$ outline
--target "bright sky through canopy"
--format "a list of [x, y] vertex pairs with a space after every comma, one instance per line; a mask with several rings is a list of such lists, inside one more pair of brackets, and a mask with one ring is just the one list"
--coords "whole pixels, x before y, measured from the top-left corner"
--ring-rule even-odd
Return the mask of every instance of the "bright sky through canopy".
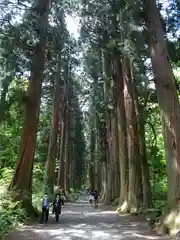
[[73, 36], [77, 39], [79, 36], [80, 30], [79, 17], [75, 16], [77, 17], [71, 16], [67, 16], [66, 21], [68, 30], [72, 36]]

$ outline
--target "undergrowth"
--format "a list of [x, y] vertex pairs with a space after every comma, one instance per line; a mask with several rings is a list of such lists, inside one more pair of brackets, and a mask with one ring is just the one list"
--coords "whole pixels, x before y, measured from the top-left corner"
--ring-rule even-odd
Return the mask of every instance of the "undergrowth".
[[[26, 211], [23, 207], [20, 201], [15, 201], [12, 197], [8, 192], [7, 189], [9, 185], [13, 175], [13, 173], [12, 169], [4, 168], [6, 169], [1, 170], [0, 173], [0, 239], [2, 239], [2, 236], [6, 233], [7, 233], [9, 229], [16, 228], [19, 224], [28, 223], [26, 222], [30, 220], [30, 218], [34, 218], [38, 216], [38, 212], [36, 209], [37, 207], [31, 212], [35, 215], [30, 216], [28, 215]], [[38, 202], [40, 202], [40, 196], [38, 195], [40, 191], [36, 189], [38, 193], [36, 197], [36, 194], [33, 194], [33, 205], [35, 206], [39, 206]]]
[[[20, 201], [14, 201], [14, 200], [10, 195], [7, 190], [13, 175], [13, 170], [8, 168], [2, 169], [0, 171], [0, 239], [2, 239], [2, 236], [6, 233], [7, 233], [9, 229], [17, 227], [19, 223], [20, 224], [27, 223], [27, 221], [32, 220], [37, 220], [38, 215], [41, 210], [42, 199], [44, 194], [43, 180], [44, 176], [44, 172], [40, 165], [36, 164], [35, 164], [33, 172], [33, 177], [32, 188], [33, 192], [32, 197], [32, 202], [33, 206], [32, 211], [33, 212], [32, 216], [28, 215], [25, 209], [24, 210]], [[72, 202], [76, 200], [79, 196], [79, 191], [72, 189], [70, 189], [65, 198], [65, 202]]]
[[19, 224], [24, 222], [26, 218], [26, 213], [24, 209], [22, 207], [21, 202], [15, 201], [13, 201], [12, 197], [6, 193], [5, 193], [0, 196], [0, 239], [10, 228], [14, 228]]
[[9, 229], [14, 228], [18, 226], [18, 224], [23, 223], [27, 217], [25, 210], [22, 207], [22, 206], [21, 202], [17, 201], [14, 201], [10, 195], [7, 191], [7, 187], [8, 187], [12, 178], [13, 173], [12, 169], [10, 169], [6, 168], [6, 169], [1, 170], [0, 175], [0, 240], [2, 237]]

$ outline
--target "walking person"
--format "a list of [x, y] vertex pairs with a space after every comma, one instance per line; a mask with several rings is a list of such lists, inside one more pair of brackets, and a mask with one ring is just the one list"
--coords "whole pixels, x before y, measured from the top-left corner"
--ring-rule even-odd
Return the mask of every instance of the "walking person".
[[64, 206], [64, 202], [61, 195], [59, 194], [57, 194], [53, 203], [53, 214], [55, 214], [55, 218], [57, 223], [59, 220], [59, 216], [61, 213], [61, 208], [63, 204]]
[[92, 206], [92, 204], [94, 200], [94, 195], [93, 197], [92, 193], [90, 193], [89, 197], [89, 201], [91, 208]]
[[93, 194], [94, 198], [94, 204], [95, 208], [98, 208], [98, 204], [99, 200], [98, 202], [100, 194], [96, 191], [98, 190], [95, 190]]
[[44, 223], [44, 222], [47, 223], [48, 221], [49, 213], [49, 209], [50, 203], [49, 198], [47, 193], [46, 192], [43, 198], [42, 204], [42, 208], [41, 221], [39, 222]]

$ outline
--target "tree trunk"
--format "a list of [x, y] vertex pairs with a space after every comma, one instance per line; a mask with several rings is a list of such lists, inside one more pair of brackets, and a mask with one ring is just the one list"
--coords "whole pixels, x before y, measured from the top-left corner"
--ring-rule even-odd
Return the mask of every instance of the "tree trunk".
[[124, 78], [122, 66], [122, 62], [120, 59], [116, 59], [115, 65], [116, 67], [116, 80], [117, 100], [117, 105], [118, 125], [118, 136], [119, 142], [118, 140], [119, 148], [118, 146], [119, 151], [119, 155], [120, 175], [120, 198], [119, 202], [121, 210], [122, 211], [126, 212], [127, 210], [128, 190], [128, 163], [129, 161], [128, 156], [127, 135], [127, 127], [125, 111], [124, 92]]
[[111, 118], [112, 127], [111, 128], [112, 144], [111, 153], [112, 159], [111, 163], [112, 167], [112, 171], [111, 175], [113, 176], [111, 185], [112, 185], [111, 189], [112, 189], [111, 201], [115, 199], [117, 197], [116, 192], [116, 184], [117, 184], [116, 180], [117, 176], [116, 171], [116, 134], [115, 129], [116, 131], [115, 123], [116, 125], [115, 115], [115, 111], [113, 110]]
[[58, 180], [58, 185], [62, 187], [60, 188], [64, 188], [64, 182], [65, 166], [65, 151], [66, 135], [66, 109], [65, 102], [63, 101], [61, 113], [62, 113], [61, 116], [62, 125], [61, 126], [62, 130], [61, 128], [61, 135], [60, 150], [59, 163]]
[[55, 177], [54, 173], [55, 169], [57, 153], [57, 142], [58, 138], [59, 122], [60, 106], [60, 102], [62, 102], [63, 94], [63, 92], [62, 87], [63, 83], [61, 79], [61, 55], [59, 54], [57, 58], [57, 68], [55, 86], [54, 91], [54, 95], [52, 111], [52, 120], [50, 134], [49, 146], [45, 173], [45, 186], [46, 190], [51, 195], [49, 196], [53, 196], [54, 191]]
[[41, 23], [39, 27], [39, 38], [38, 42], [35, 47], [35, 50], [33, 55], [31, 72], [31, 76], [28, 84], [27, 99], [25, 107], [25, 112], [24, 123], [21, 141], [20, 152], [19, 158], [17, 162], [15, 172], [12, 181], [10, 185], [10, 190], [15, 190], [14, 192], [18, 190], [17, 194], [20, 199], [23, 200], [24, 204], [31, 205], [32, 174], [36, 142], [37, 126], [38, 126], [40, 106], [41, 94], [45, 57], [46, 39], [47, 35], [48, 19], [50, 4], [50, 0], [39, 0], [33, 9], [34, 12]]
[[129, 210], [132, 211], [137, 211], [140, 205], [142, 198], [142, 177], [140, 155], [140, 144], [139, 139], [138, 124], [135, 105], [135, 90], [133, 81], [132, 76], [131, 68], [129, 59], [124, 63], [126, 63], [125, 68], [125, 81], [126, 89], [125, 93], [126, 109], [126, 113], [128, 125], [127, 124], [128, 134], [128, 143], [129, 161], [130, 159], [129, 166], [129, 185], [128, 200]]
[[109, 62], [109, 58], [105, 53], [107, 52], [101, 51], [101, 55], [102, 65], [101, 63], [102, 69], [102, 73], [104, 80], [102, 87], [104, 89], [102, 89], [104, 97], [104, 106], [102, 115], [104, 116], [104, 122], [100, 124], [100, 134], [102, 142], [103, 153], [102, 158], [102, 194], [101, 198], [105, 203], [107, 198], [108, 200], [108, 159], [109, 155], [108, 144], [108, 123], [109, 119], [108, 110], [108, 92], [109, 88], [108, 87], [109, 66], [110, 60]]
[[64, 98], [65, 104], [64, 115], [65, 119], [64, 123], [65, 125], [65, 142], [64, 165], [64, 189], [66, 193], [69, 191], [69, 149], [69, 141], [70, 121], [69, 116], [70, 112], [69, 99], [69, 70], [70, 72], [69, 64], [68, 59], [69, 61], [69, 55], [68, 58], [65, 63], [64, 74]]
[[112, 164], [113, 166], [112, 157], [112, 144], [111, 127], [111, 123], [112, 125], [111, 120], [112, 120], [111, 117], [111, 113], [107, 114], [109, 115], [106, 120], [107, 122], [107, 153], [106, 172], [107, 176], [106, 174], [107, 180], [107, 189], [105, 201], [106, 204], [110, 204], [112, 195]]
[[176, 181], [176, 176], [174, 173], [174, 169], [176, 169], [176, 150], [173, 145], [174, 138], [172, 133], [169, 129], [169, 126], [168, 126], [162, 113], [161, 112], [162, 118], [162, 127], [164, 139], [164, 143], [166, 160], [168, 179], [168, 206], [163, 215], [161, 221], [160, 226], [157, 230], [161, 233], [166, 233], [168, 232], [174, 238], [179, 229], [179, 226], [177, 226], [176, 217], [178, 217], [179, 213], [179, 209], [174, 202], [174, 199], [176, 199], [176, 188], [173, 187]]
[[[166, 43], [164, 38], [164, 34], [162, 26], [159, 12], [155, 0], [144, 0], [146, 20], [146, 23], [149, 35], [149, 45], [152, 63], [152, 66], [155, 77], [154, 79], [156, 88], [159, 105], [166, 125], [169, 130], [172, 134], [172, 140], [171, 144], [175, 150], [168, 152], [169, 160], [172, 164], [168, 165], [175, 165], [173, 172], [173, 179], [169, 180], [169, 187], [174, 189], [174, 193], [169, 200], [168, 204], [170, 209], [176, 206], [177, 200], [180, 199], [180, 187], [179, 189], [180, 181], [180, 123], [180, 112], [179, 101], [176, 87], [175, 83], [171, 64], [168, 55]], [[174, 151], [176, 152], [175, 161], [174, 156]], [[165, 145], [167, 140], [164, 137]]]
[[[114, 149], [115, 153], [114, 151], [115, 157], [115, 177], [116, 175], [115, 180], [115, 196], [117, 199], [120, 195], [120, 187], [119, 189], [120, 183], [120, 165], [119, 152], [119, 148], [118, 143], [119, 145], [119, 141], [118, 136], [119, 138], [118, 131], [118, 120], [117, 111], [116, 109], [115, 114], [115, 120], [114, 125], [115, 123], [114, 129], [115, 133], [114, 131], [114, 146], [115, 144], [114, 148], [116, 149]], [[115, 107], [117, 108], [117, 104]]]
[[[67, 163], [68, 173], [67, 175], [68, 189], [67, 189], [68, 191], [71, 187], [72, 189], [72, 180], [71, 182], [72, 178], [72, 128], [71, 109], [70, 104], [71, 106], [71, 100], [69, 100], [68, 103], [68, 110], [69, 108], [67, 115], [68, 115], [67, 119], [68, 117], [67, 126], [67, 139], [68, 137], [67, 142], [68, 142], [67, 145], [67, 159], [66, 157]], [[70, 96], [69, 97], [70, 99]]]
[[66, 120], [65, 135], [65, 149], [64, 162], [63, 160], [64, 164], [64, 189], [66, 193], [67, 193], [69, 189], [68, 180], [68, 171], [69, 167], [68, 160], [68, 152], [69, 148], [68, 143], [69, 145], [68, 136], [68, 125]]
[[[90, 164], [89, 168], [90, 184], [92, 189], [94, 190], [95, 188], [95, 183], [94, 168], [95, 161], [94, 159], [95, 153], [94, 155], [95, 149], [95, 136], [94, 129], [91, 129], [90, 138]], [[94, 126], [90, 126], [93, 128], [94, 128]]]
[[64, 180], [63, 182], [64, 178], [63, 176], [64, 172], [64, 155], [65, 139], [65, 126], [64, 121], [62, 121], [61, 126], [61, 130], [60, 143], [60, 147], [59, 152], [60, 150], [59, 157], [59, 162], [58, 177], [58, 186], [62, 188], [64, 187], [64, 182], [63, 184]]
[[[71, 178], [72, 188], [75, 189], [76, 187], [76, 161], [78, 161], [78, 159], [76, 159], [75, 152], [75, 114], [76, 114], [74, 110], [72, 113], [72, 127], [71, 131], [72, 143], [72, 167], [71, 165], [72, 169], [72, 174]], [[81, 167], [83, 167], [82, 165]]]
[[146, 148], [145, 131], [145, 123], [143, 113], [143, 108], [141, 112], [140, 110], [140, 106], [138, 106], [138, 115], [140, 116], [139, 119], [139, 128], [140, 146], [141, 157], [142, 169], [142, 175], [143, 193], [143, 205], [146, 207], [151, 207], [152, 203], [152, 194], [150, 180], [150, 174], [148, 162]]
[[112, 132], [113, 150], [112, 148], [113, 156], [113, 184], [113, 189], [112, 200], [113, 200], [117, 199], [120, 195], [120, 187], [119, 189], [120, 183], [120, 170], [119, 161], [120, 163], [119, 154], [119, 149], [118, 143], [119, 145], [119, 141], [118, 136], [119, 138], [118, 131], [118, 125], [117, 106], [117, 94], [116, 83], [116, 79], [114, 75], [113, 81], [113, 85], [112, 89], [113, 95], [113, 103], [112, 101], [113, 106], [112, 123]]

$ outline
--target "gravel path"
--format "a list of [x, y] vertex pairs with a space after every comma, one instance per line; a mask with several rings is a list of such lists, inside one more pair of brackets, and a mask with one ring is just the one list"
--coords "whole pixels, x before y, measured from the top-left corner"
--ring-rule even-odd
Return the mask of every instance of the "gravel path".
[[62, 215], [60, 216], [60, 220], [57, 225], [53, 217], [50, 218], [48, 224], [28, 226], [22, 228], [15, 231], [11, 232], [7, 238], [7, 240], [42, 240], [40, 239], [49, 240], [81, 240], [90, 239], [97, 240], [95, 239], [104, 240], [108, 239], [117, 240], [162, 240], [166, 240], [170, 238], [157, 236], [150, 231], [146, 222], [136, 217], [126, 216], [119, 216], [113, 211], [108, 211], [104, 209], [95, 209], [89, 206], [88, 202], [88, 198], [84, 193], [76, 203], [66, 204], [62, 211]]

